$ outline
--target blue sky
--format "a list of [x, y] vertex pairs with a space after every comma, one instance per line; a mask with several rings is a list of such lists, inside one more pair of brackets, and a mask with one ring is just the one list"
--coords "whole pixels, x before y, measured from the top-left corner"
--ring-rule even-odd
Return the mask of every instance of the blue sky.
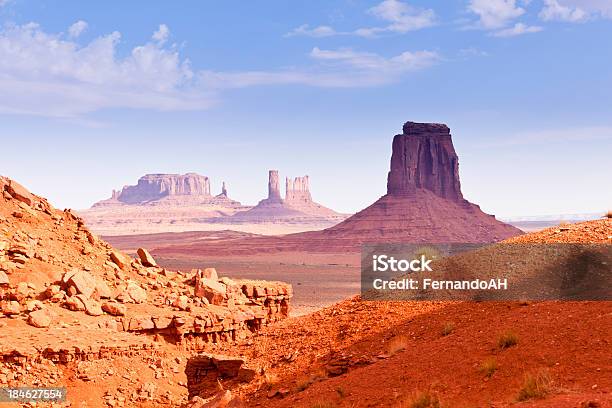
[[282, 177], [309, 174], [314, 199], [341, 212], [358, 211], [384, 193], [392, 138], [406, 120], [448, 123], [459, 157], [464, 195], [490, 213], [506, 216], [604, 211], [612, 206], [610, 182], [612, 143], [612, 0], [517, 0], [387, 1], [331, 0], [325, 1], [119, 2], [0, 0], [0, 172], [18, 180], [59, 207], [85, 208], [146, 173], [194, 171], [211, 177], [213, 191], [225, 180], [231, 197], [252, 205], [267, 193], [267, 169], [278, 168]]

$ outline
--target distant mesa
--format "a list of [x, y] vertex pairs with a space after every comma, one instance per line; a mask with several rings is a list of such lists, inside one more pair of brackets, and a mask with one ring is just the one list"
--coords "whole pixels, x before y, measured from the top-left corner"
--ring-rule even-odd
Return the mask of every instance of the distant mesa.
[[208, 177], [194, 173], [181, 174], [148, 174], [140, 177], [136, 185], [125, 186], [119, 191], [113, 190], [111, 198], [94, 204], [93, 207], [123, 204], [132, 205], [163, 204], [165, 200], [173, 205], [200, 203], [205, 204], [225, 204], [235, 206], [240, 206], [239, 202], [228, 199], [226, 186], [224, 181], [221, 194], [213, 197], [211, 193], [210, 182]]
[[[453, 146], [450, 130], [445, 124], [406, 122], [403, 127], [403, 132], [393, 138], [390, 168], [387, 179], [387, 193], [362, 211], [325, 230], [305, 232], [277, 237], [258, 237], [233, 240], [229, 246], [222, 243], [201, 245], [196, 243], [182, 249], [204, 254], [234, 253], [239, 254], [286, 251], [329, 252], [359, 252], [363, 243], [454, 243], [481, 243], [496, 242], [523, 233], [519, 229], [499, 221], [492, 215], [485, 214], [478, 206], [464, 199], [461, 190], [458, 167], [458, 158]], [[311, 202], [308, 190], [308, 177], [287, 181], [288, 191], [282, 208], [303, 209], [317, 204]], [[264, 210], [269, 204], [270, 197], [246, 213]], [[172, 254], [172, 247], [165, 250]]]
[[260, 223], [265, 222], [277, 222], [288, 221], [294, 223], [319, 221], [332, 222], [340, 221], [347, 217], [313, 201], [311, 196], [308, 176], [298, 177], [294, 179], [286, 178], [285, 185], [285, 199], [281, 198], [279, 170], [270, 170], [268, 176], [268, 196], [251, 209], [239, 212], [223, 220], [233, 223], [248, 222]]

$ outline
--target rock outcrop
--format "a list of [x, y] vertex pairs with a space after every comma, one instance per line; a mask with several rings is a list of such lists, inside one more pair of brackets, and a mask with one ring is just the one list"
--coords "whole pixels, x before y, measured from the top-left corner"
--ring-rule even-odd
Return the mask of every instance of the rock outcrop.
[[286, 177], [286, 190], [285, 201], [288, 203], [299, 202], [297, 203], [306, 202], [312, 202], [312, 198], [310, 193], [309, 184], [309, 176], [305, 175], [307, 176], [301, 177], [297, 177], [293, 179]]
[[192, 173], [188, 173], [183, 175], [175, 174], [148, 174], [140, 178], [136, 186], [125, 186], [115, 198], [119, 201], [128, 204], [140, 204], [170, 196], [199, 196], [210, 197], [210, 182], [208, 177]]
[[278, 170], [269, 170], [268, 193], [268, 200], [273, 201], [280, 201], [281, 199], [280, 188], [280, 184], [279, 179]]
[[[387, 181], [388, 192], [371, 205], [340, 223], [324, 230], [291, 234], [280, 237], [257, 237], [231, 241], [231, 249], [222, 243], [218, 245], [206, 244], [192, 250], [202, 253], [248, 253], [290, 251], [321, 252], [359, 252], [363, 243], [420, 243], [485, 243], [498, 241], [523, 233], [519, 229], [499, 221], [492, 215], [485, 214], [478, 206], [464, 199], [461, 192], [458, 171], [458, 159], [453, 146], [449, 129], [447, 125], [407, 122], [402, 134], [395, 136], [392, 147], [391, 166]], [[304, 179], [297, 183], [300, 188], [298, 194], [304, 194]], [[290, 206], [285, 202], [290, 208], [300, 208], [294, 204]], [[295, 191], [295, 180], [292, 187], [292, 195]], [[172, 253], [171, 247], [165, 253]]]
[[254, 207], [246, 211], [239, 212], [230, 217], [224, 218], [219, 221], [234, 223], [256, 222], [257, 223], [276, 222], [309, 223], [319, 221], [335, 223], [345, 218], [344, 216], [313, 201], [309, 189], [309, 177], [286, 178], [286, 186], [285, 199], [281, 198], [278, 170], [270, 170], [268, 182], [268, 197], [262, 200]]
[[387, 190], [388, 195], [410, 195], [415, 193], [417, 189], [426, 189], [441, 197], [459, 202], [463, 199], [460, 187], [458, 167], [458, 158], [455, 152], [451, 138], [450, 130], [445, 124], [431, 124], [408, 122], [403, 127], [403, 134], [396, 135], [393, 140], [390, 170], [388, 175]]
[[206, 225], [210, 219], [229, 216], [239, 211], [243, 211], [251, 207], [245, 206], [229, 197], [224, 181], [220, 194], [214, 196], [211, 194], [210, 181], [208, 177], [194, 173], [188, 173], [183, 175], [173, 174], [149, 174], [141, 177], [136, 185], [125, 186], [121, 191], [113, 190], [111, 198], [95, 203], [90, 209], [79, 211], [94, 231], [106, 235], [115, 235], [150, 232], [185, 231], [209, 229]]

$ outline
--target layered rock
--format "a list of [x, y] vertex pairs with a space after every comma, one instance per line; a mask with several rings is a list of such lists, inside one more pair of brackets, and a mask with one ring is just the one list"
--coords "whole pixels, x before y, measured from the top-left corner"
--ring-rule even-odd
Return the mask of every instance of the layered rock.
[[278, 170], [269, 170], [268, 193], [268, 200], [276, 200], [280, 201], [281, 199], [280, 188], [280, 184], [279, 179]]
[[286, 191], [285, 200], [287, 203], [300, 202], [312, 202], [312, 198], [310, 193], [309, 184], [309, 176], [305, 175], [307, 176], [301, 177], [297, 177], [293, 179], [286, 177]]
[[335, 222], [345, 219], [342, 215], [313, 201], [309, 189], [309, 176], [297, 177], [294, 179], [286, 178], [286, 186], [285, 199], [281, 199], [278, 170], [270, 170], [268, 184], [268, 197], [260, 201], [256, 206], [249, 210], [237, 213], [231, 217], [222, 220], [236, 223], [245, 222], [275, 222], [310, 223], [314, 221]]
[[136, 186], [125, 186], [116, 197], [118, 201], [129, 204], [145, 203], [149, 201], [156, 200], [169, 196], [199, 196], [210, 197], [210, 182], [208, 177], [192, 173], [188, 173], [183, 175], [175, 174], [148, 174], [140, 178]]
[[417, 189], [426, 189], [441, 197], [452, 200], [459, 201], [463, 199], [460, 187], [458, 167], [458, 158], [455, 152], [451, 138], [450, 130], [445, 124], [431, 124], [408, 122], [403, 126], [403, 134], [396, 135], [393, 140], [390, 170], [388, 174], [387, 193], [391, 195], [410, 195], [415, 193]]
[[[496, 242], [522, 233], [519, 229], [499, 221], [492, 215], [485, 214], [478, 206], [464, 199], [461, 192], [458, 171], [458, 159], [453, 146], [449, 128], [442, 124], [435, 124], [407, 122], [404, 126], [403, 133], [393, 138], [391, 162], [387, 183], [388, 192], [371, 205], [340, 223], [324, 230], [292, 234], [281, 237], [257, 237], [231, 241], [231, 249], [223, 244], [200, 246], [194, 245], [192, 249], [202, 253], [247, 253], [289, 251], [328, 252], [359, 252], [363, 243], [405, 242], [410, 243], [449, 243], [453, 242], [476, 243]], [[165, 253], [172, 253], [171, 247]], [[295, 191], [295, 181], [292, 186]]]
[[183, 175], [173, 174], [151, 174], [141, 177], [136, 185], [126, 186], [120, 191], [113, 190], [111, 198], [95, 203], [90, 209], [79, 211], [94, 231], [106, 235], [114, 235], [149, 232], [184, 231], [207, 229], [208, 220], [216, 218], [229, 216], [237, 212], [250, 208], [228, 197], [227, 187], [224, 181], [220, 194], [214, 196], [211, 194], [210, 181], [208, 177], [194, 173], [188, 173]]

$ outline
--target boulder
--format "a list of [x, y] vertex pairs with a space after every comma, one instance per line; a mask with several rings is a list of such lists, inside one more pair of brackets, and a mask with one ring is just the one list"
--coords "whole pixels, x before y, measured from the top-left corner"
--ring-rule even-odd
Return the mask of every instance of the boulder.
[[225, 284], [218, 282], [214, 280], [203, 278], [196, 278], [195, 295], [199, 297], [206, 298], [210, 304], [216, 305], [220, 305], [227, 301], [227, 288]]
[[205, 278], [213, 280], [218, 280], [218, 276], [217, 272], [215, 268], [205, 268], [202, 272], [202, 277]]
[[8, 185], [5, 185], [4, 189], [14, 198], [30, 206], [34, 203], [35, 199], [34, 195], [33, 195], [26, 189], [18, 183], [12, 180], [8, 180]]
[[146, 249], [142, 248], [138, 248], [137, 253], [139, 257], [142, 264], [143, 265], [149, 267], [156, 267], [157, 265], [156, 261], [155, 260]]
[[142, 315], [140, 316], [136, 316], [130, 319], [128, 331], [137, 331], [154, 329], [155, 326], [150, 316]]
[[27, 322], [30, 325], [38, 328], [42, 328], [49, 327], [52, 321], [51, 317], [47, 311], [43, 309], [33, 311], [29, 314]]
[[124, 270], [129, 264], [129, 262], [124, 255], [116, 251], [112, 251], [108, 254], [112, 262], [116, 264], [120, 269]]
[[78, 270], [74, 273], [72, 273], [67, 282], [67, 286], [74, 286], [78, 294], [81, 294], [88, 298], [92, 296], [98, 285], [98, 283], [94, 277], [89, 273], [85, 271]]
[[127, 284], [126, 292], [134, 303], [141, 303], [146, 302], [147, 298], [147, 294], [145, 290], [137, 284], [132, 281]]
[[189, 299], [186, 295], [181, 295], [173, 302], [172, 306], [173, 306], [181, 310], [186, 310], [189, 306]]
[[15, 315], [21, 313], [22, 308], [18, 301], [6, 301], [0, 303], [0, 310], [4, 314], [8, 316]]
[[67, 298], [64, 304], [65, 307], [70, 310], [75, 311], [84, 311], [85, 309], [85, 305], [80, 299], [75, 296], [72, 296]]
[[9, 279], [6, 273], [5, 272], [0, 270], [0, 286], [4, 285], [8, 286], [9, 284]]
[[113, 302], [104, 302], [101, 307], [103, 311], [111, 315], [116, 316], [123, 316], [125, 315], [127, 310], [126, 306], [119, 303]]

